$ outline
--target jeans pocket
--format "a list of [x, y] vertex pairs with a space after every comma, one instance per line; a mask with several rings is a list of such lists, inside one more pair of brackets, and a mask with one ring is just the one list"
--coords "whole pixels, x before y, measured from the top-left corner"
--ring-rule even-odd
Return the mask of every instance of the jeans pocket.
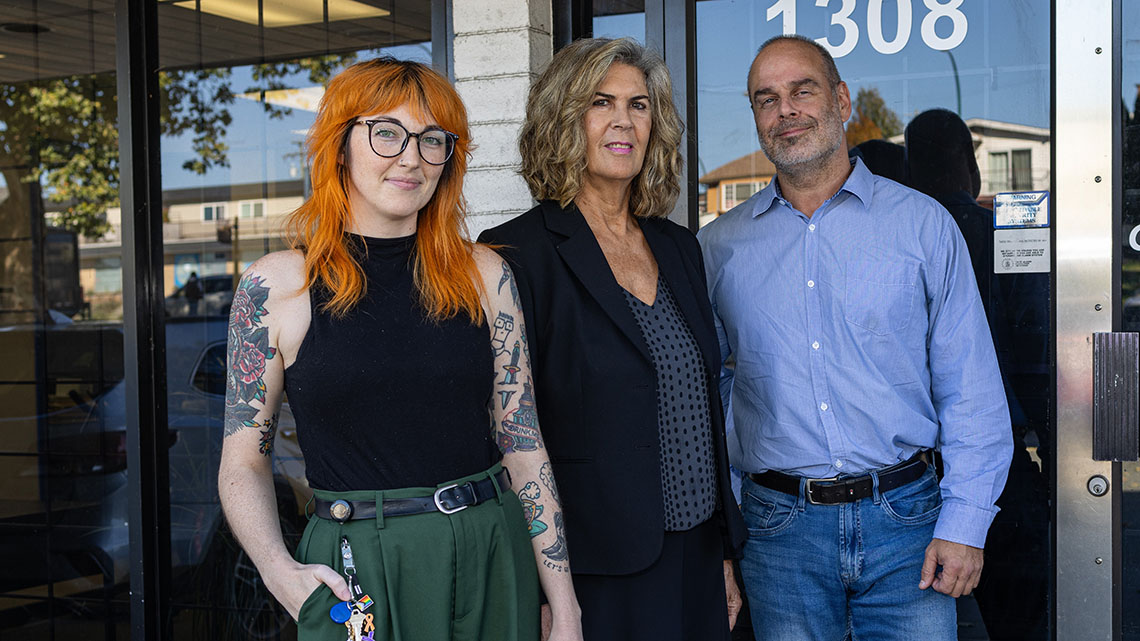
[[779, 533], [791, 525], [798, 513], [796, 497], [787, 494], [787, 500], [766, 496], [759, 496], [757, 492], [746, 490], [743, 492], [742, 513], [751, 537], [771, 536]]
[[886, 515], [893, 520], [904, 525], [926, 525], [936, 520], [940, 512], [942, 501], [940, 488], [933, 470], [928, 470], [919, 480], [882, 494], [880, 504]]

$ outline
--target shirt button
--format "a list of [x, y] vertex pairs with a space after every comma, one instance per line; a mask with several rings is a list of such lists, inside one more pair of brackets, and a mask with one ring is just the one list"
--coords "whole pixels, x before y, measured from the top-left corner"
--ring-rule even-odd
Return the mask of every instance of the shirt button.
[[828, 405], [825, 401], [824, 403], [821, 403], [819, 407], [821, 411], [825, 411], [828, 409]]
[[814, 288], [815, 285], [814, 280], [809, 280], [807, 283], [808, 287], [810, 288]]
[[833, 465], [837, 468], [842, 468], [843, 464], [842, 460], [837, 459]]
[[812, 343], [812, 348], [816, 350], [820, 349], [820, 343], [817, 341], [816, 341]]
[[813, 231], [816, 229], [816, 225], [814, 224], [809, 224], [809, 228], [808, 226], [809, 231]]

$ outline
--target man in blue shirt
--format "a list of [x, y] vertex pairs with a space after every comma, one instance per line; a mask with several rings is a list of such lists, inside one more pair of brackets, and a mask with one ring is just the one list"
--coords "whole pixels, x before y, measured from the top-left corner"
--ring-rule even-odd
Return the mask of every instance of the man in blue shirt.
[[[700, 231], [724, 361], [721, 391], [731, 420], [730, 457], [743, 473], [742, 508], [751, 531], [742, 565], [757, 640], [781, 639], [957, 639], [954, 597], [969, 593], [979, 583], [986, 535], [1003, 487], [1012, 450], [1009, 415], [993, 345], [963, 238], [950, 214], [932, 198], [870, 173], [860, 160], [848, 160], [843, 124], [851, 114], [851, 97], [826, 49], [799, 36], [780, 36], [762, 45], [749, 71], [748, 93], [762, 147], [778, 172], [769, 186]], [[945, 475], [940, 485], [930, 462], [929, 449], [941, 450]]]

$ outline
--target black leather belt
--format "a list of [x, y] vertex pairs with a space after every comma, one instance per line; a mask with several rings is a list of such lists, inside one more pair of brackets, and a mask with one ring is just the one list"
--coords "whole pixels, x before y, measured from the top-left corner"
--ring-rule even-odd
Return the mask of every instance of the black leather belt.
[[[509, 491], [510, 485], [509, 472], [504, 468], [493, 477], [461, 484], [454, 484], [440, 488], [430, 496], [420, 497], [383, 499], [382, 509], [384, 517], [411, 515], [438, 511], [449, 515], [498, 496], [495, 485], [497, 481], [500, 491]], [[376, 501], [348, 501], [343, 499], [332, 501], [314, 498], [315, 516], [343, 523], [352, 520], [376, 518]]]
[[[853, 477], [837, 477], [822, 479], [806, 479], [807, 499], [814, 504], [828, 505], [852, 502], [872, 496], [874, 485], [871, 474]], [[880, 492], [886, 492], [920, 479], [929, 465], [930, 456], [927, 450], [918, 452], [908, 460], [877, 471]], [[774, 471], [768, 471], [763, 473], [749, 475], [752, 481], [761, 486], [798, 497], [802, 477]]]

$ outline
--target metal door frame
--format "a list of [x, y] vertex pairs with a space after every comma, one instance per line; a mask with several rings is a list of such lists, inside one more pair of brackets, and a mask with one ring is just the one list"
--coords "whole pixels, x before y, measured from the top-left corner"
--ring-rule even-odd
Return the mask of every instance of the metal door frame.
[[[1119, 145], [1114, 145], [1119, 126], [1119, 0], [1055, 0], [1053, 8], [1053, 170], [1055, 277], [1056, 428], [1054, 514], [1055, 585], [1054, 630], [1056, 640], [1113, 640], [1121, 637], [1120, 579], [1121, 575], [1121, 512], [1120, 463], [1092, 461], [1093, 373], [1093, 332], [1109, 332], [1119, 327], [1119, 264], [1119, 252], [1113, 237], [1120, 224], [1118, 201]], [[1110, 480], [1109, 493], [1096, 498], [1087, 490], [1088, 480], [1098, 474]]]

